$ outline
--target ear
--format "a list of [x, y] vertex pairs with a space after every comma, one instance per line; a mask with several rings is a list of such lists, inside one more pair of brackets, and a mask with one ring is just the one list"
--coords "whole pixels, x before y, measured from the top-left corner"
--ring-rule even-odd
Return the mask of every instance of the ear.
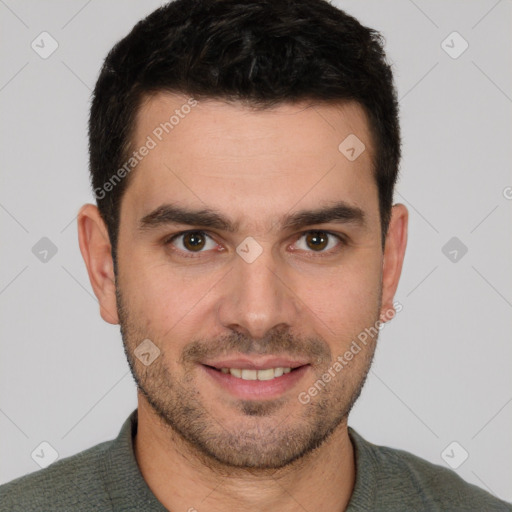
[[111, 246], [106, 226], [96, 206], [92, 204], [86, 204], [80, 209], [77, 219], [80, 251], [85, 262], [92, 287], [100, 306], [100, 314], [106, 322], [113, 324], [119, 324], [115, 292], [115, 277], [113, 269], [113, 262], [111, 252]]
[[[383, 259], [382, 290], [381, 321], [386, 321], [393, 317], [395, 312], [393, 301], [396, 291], [401, 273], [407, 242], [408, 214], [407, 208], [402, 204], [395, 204], [392, 208], [392, 212], [385, 244]], [[394, 314], [389, 314], [391, 310]]]

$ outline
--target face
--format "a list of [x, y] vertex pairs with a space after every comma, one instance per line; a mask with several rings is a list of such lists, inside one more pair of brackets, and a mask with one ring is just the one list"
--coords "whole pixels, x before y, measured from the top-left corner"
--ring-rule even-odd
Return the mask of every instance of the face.
[[[361, 389], [373, 357], [376, 338], [370, 338], [350, 360], [343, 357], [361, 332], [375, 325], [392, 299], [397, 279], [382, 277], [387, 264], [382, 249], [377, 185], [373, 176], [373, 151], [365, 115], [357, 104], [333, 105], [289, 104], [257, 112], [245, 106], [208, 100], [192, 105], [187, 97], [161, 93], [148, 99], [139, 111], [134, 138], [135, 146], [152, 146], [134, 170], [121, 204], [115, 303], [128, 360], [142, 396], [170, 429], [201, 455], [225, 465], [249, 468], [280, 468], [296, 460], [323, 443], [344, 422]], [[367, 148], [355, 159], [359, 146], [340, 144], [353, 133]], [[179, 119], [167, 133], [160, 126], [177, 110]], [[140, 344], [145, 354], [146, 364], [136, 356]]]

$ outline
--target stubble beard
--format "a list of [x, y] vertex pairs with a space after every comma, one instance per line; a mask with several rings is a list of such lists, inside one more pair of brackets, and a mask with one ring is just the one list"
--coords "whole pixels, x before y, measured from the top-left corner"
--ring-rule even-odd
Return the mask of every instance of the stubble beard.
[[[178, 443], [207, 466], [214, 468], [249, 470], [277, 470], [301, 461], [328, 440], [339, 426], [346, 423], [349, 413], [360, 394], [365, 382], [373, 359], [377, 337], [356, 356], [363, 361], [356, 376], [348, 367], [341, 370], [308, 404], [302, 405], [293, 394], [291, 400], [297, 401], [293, 414], [279, 414], [290, 398], [260, 402], [245, 400], [238, 400], [229, 420], [217, 418], [208, 410], [194, 384], [194, 371], [184, 372], [182, 378], [175, 377], [168, 367], [164, 345], [157, 340], [152, 340], [161, 350], [160, 356], [147, 367], [136, 361], [134, 350], [142, 340], [148, 338], [148, 333], [144, 332], [127, 309], [120, 290], [116, 285], [117, 304], [124, 349], [133, 377], [140, 392], [164, 426], [169, 428], [169, 441]], [[302, 352], [311, 351], [319, 363], [315, 370], [315, 383], [333, 362], [332, 354], [324, 342], [318, 339], [298, 342], [293, 338], [277, 334], [257, 346], [278, 347], [281, 340], [287, 347], [302, 346]], [[228, 347], [243, 346], [243, 353], [255, 352], [253, 342], [235, 334], [225, 340]], [[194, 354], [194, 347], [207, 352], [209, 343], [192, 342], [189, 354]]]

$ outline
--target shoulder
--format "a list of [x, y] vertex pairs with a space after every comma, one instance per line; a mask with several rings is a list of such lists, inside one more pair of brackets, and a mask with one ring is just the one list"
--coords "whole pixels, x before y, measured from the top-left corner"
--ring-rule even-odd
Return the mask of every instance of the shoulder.
[[18, 478], [0, 486], [0, 512], [25, 512], [47, 510], [57, 511], [72, 510], [110, 510], [110, 506], [106, 508], [105, 497], [108, 502], [108, 495], [101, 476], [105, 470], [106, 460], [105, 456], [113, 441], [106, 441], [72, 456], [57, 461], [47, 468]]
[[351, 428], [350, 435], [356, 451], [356, 460], [360, 461], [372, 475], [372, 491], [374, 502], [383, 505], [381, 510], [405, 510], [409, 509], [434, 511], [438, 510], [463, 511], [485, 510], [489, 512], [512, 511], [512, 505], [497, 498], [486, 491], [465, 481], [452, 470], [429, 462], [406, 451], [373, 444], [365, 440]]

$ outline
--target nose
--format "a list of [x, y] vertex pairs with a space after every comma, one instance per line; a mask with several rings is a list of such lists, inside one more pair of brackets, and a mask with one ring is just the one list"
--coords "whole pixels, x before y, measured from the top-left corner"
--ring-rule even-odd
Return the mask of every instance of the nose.
[[218, 321], [225, 327], [255, 339], [261, 339], [273, 329], [286, 327], [290, 328], [294, 327], [300, 317], [300, 301], [294, 292], [294, 284], [287, 268], [274, 259], [270, 249], [265, 249], [254, 261], [249, 262], [237, 256], [233, 264], [234, 268], [226, 277], [217, 309]]

